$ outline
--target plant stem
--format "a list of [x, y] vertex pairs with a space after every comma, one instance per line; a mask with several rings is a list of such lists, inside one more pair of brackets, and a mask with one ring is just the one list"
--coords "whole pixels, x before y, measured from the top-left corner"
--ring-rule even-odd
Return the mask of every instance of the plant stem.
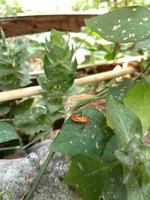
[[45, 172], [48, 166], [48, 165], [53, 157], [54, 156], [54, 152], [49, 152], [49, 153], [45, 161], [41, 167], [37, 176], [34, 180], [33, 182], [29, 188], [29, 189], [25, 195], [24, 200], [30, 200], [33, 194], [33, 193], [35, 190], [37, 186]]
[[150, 63], [148, 63], [144, 70], [142, 70], [144, 71], [140, 73], [139, 76], [136, 77], [135, 81], [136, 81], [141, 78], [144, 73], [150, 68]]
[[16, 150], [21, 148], [21, 146], [13, 146], [15, 147], [11, 146], [13, 147], [8, 147], [0, 148], [0, 152], [5, 151]]
[[114, 7], [117, 8], [118, 7], [118, 3], [117, 0], [114, 0]]
[[[12, 200], [12, 196], [10, 192], [8, 191], [1, 191], [0, 194], [0, 200], [2, 200], [3, 199], [3, 195], [6, 194], [8, 196], [9, 200]], [[1, 198], [2, 196], [2, 199]]]
[[129, 6], [128, 5], [128, 0], [125, 0], [125, 7]]

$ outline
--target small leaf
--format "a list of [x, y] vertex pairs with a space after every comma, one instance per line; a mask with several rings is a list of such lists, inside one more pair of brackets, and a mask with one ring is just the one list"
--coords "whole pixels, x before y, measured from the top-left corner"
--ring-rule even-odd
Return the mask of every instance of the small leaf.
[[106, 180], [107, 170], [107, 165], [99, 161], [93, 159], [87, 156], [83, 155], [78, 155], [72, 159], [71, 167], [70, 168], [64, 179], [65, 183], [73, 187], [80, 195], [83, 199], [84, 200], [99, 200], [99, 198], [104, 188]]
[[116, 158], [114, 152], [117, 148], [118, 147], [117, 144], [117, 139], [116, 135], [113, 135], [107, 143], [104, 150], [103, 155], [102, 157], [104, 162], [111, 162], [115, 160], [116, 160]]
[[138, 6], [134, 6], [130, 7], [124, 7], [116, 9], [115, 10], [105, 14], [89, 19], [85, 20], [87, 26], [88, 26], [94, 31], [101, 35], [104, 39], [114, 42], [123, 42], [121, 43], [133, 42], [142, 41], [150, 38], [150, 10], [147, 8], [142, 7]]
[[87, 117], [91, 119], [91, 121], [84, 124], [75, 122], [70, 118], [66, 121], [63, 128], [60, 132], [56, 139], [54, 141], [50, 148], [52, 151], [59, 152], [66, 154], [70, 156], [74, 156], [78, 154], [83, 154], [90, 155], [94, 157], [97, 157], [101, 155], [103, 151], [105, 145], [109, 137], [109, 134], [106, 129], [106, 121], [104, 116], [101, 112], [96, 109], [92, 109], [88, 108], [80, 110], [81, 111], [77, 113], [80, 117], [82, 115]]
[[8, 142], [9, 141], [18, 139], [18, 138], [15, 128], [13, 126], [6, 122], [0, 122], [0, 143]]
[[136, 200], [149, 200], [150, 190], [150, 183], [145, 185], [140, 185], [136, 177], [132, 174], [126, 176], [128, 177], [127, 180], [127, 184], [126, 182], [127, 188], [127, 195], [128, 193], [127, 199]]
[[0, 116], [6, 115], [10, 110], [10, 106], [7, 104], [3, 103], [1, 104], [0, 105]]
[[110, 87], [107, 93], [106, 99], [108, 100], [110, 96], [113, 96], [115, 100], [119, 101], [120, 102], [121, 102], [123, 98], [131, 87], [132, 87], [135, 81], [131, 79], [125, 79], [125, 80], [121, 82], [118, 86], [112, 87]]
[[112, 97], [110, 97], [107, 104], [107, 110], [106, 114], [107, 118], [111, 125], [117, 135], [117, 140], [119, 147], [124, 148], [125, 148], [129, 141], [133, 139], [134, 137], [138, 137], [138, 138], [142, 136], [142, 128], [141, 123], [138, 117], [131, 111], [122, 104], [118, 102]]
[[[143, 79], [142, 80], [136, 81], [135, 85], [131, 88], [130, 89], [124, 98], [124, 102], [126, 106], [136, 114], [140, 119], [142, 124], [144, 134], [149, 127], [150, 125], [150, 111], [149, 113], [150, 107], [150, 84], [148, 83]], [[136, 103], [135, 101], [136, 99]]]

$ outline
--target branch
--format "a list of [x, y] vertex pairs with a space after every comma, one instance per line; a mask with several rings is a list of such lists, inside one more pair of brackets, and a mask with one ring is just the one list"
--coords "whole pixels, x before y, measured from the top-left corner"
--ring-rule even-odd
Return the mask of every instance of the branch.
[[26, 16], [4, 17], [0, 18], [0, 27], [4, 30], [6, 37], [10, 37], [28, 34], [43, 32], [49, 31], [53, 28], [57, 29], [61, 31], [79, 32], [81, 28], [81, 27], [85, 25], [84, 20], [91, 17], [96, 16], [96, 14], [81, 14], [77, 13], [79, 14], [66, 14], [46, 15], [40, 15]]

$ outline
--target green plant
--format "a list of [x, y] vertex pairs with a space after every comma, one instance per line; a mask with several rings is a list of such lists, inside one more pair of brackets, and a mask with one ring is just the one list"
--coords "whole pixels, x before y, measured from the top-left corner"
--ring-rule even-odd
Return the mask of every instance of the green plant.
[[1, 84], [0, 85], [0, 89], [1, 91], [14, 89], [26, 86], [30, 83], [31, 83], [29, 73], [31, 70], [27, 64], [27, 60], [29, 55], [27, 51], [27, 48], [23, 40], [19, 39], [13, 40], [15, 41], [10, 40], [6, 40], [5, 37], [3, 30], [1, 28], [1, 32], [0, 39], [1, 37], [0, 44], [0, 80]]
[[[38, 79], [41, 86], [41, 97], [34, 98], [30, 98], [7, 103], [0, 103], [0, 143], [4, 143], [13, 140], [19, 139], [20, 143], [23, 148], [22, 139], [23, 135], [29, 135], [30, 139], [29, 144], [37, 140], [41, 137], [48, 134], [52, 129], [53, 122], [60, 118], [62, 118], [64, 113], [63, 108], [63, 101], [67, 94], [68, 89], [72, 86], [75, 77], [76, 67], [77, 66], [75, 58], [73, 56], [73, 49], [69, 45], [68, 40], [66, 41], [63, 36], [64, 34], [59, 32], [55, 30], [52, 30], [50, 40], [46, 40], [45, 47], [45, 54], [43, 62], [45, 74], [38, 77]], [[1, 80], [3, 80], [0, 85], [3, 90], [15, 88], [25, 86], [23, 81], [29, 79], [29, 73], [22, 74], [26, 69], [26, 58], [27, 51], [25, 47], [17, 43], [17, 47], [15, 42], [8, 46], [8, 41], [6, 41], [5, 36], [1, 29], [2, 42], [1, 40], [1, 49], [5, 49], [1, 53], [1, 63], [0, 68], [2, 72]], [[1, 150], [6, 150], [6, 148], [2, 148]], [[11, 78], [11, 82], [7, 81]], [[26, 82], [27, 85], [30, 82]], [[61, 76], [58, 75], [61, 73]]]
[[[74, 188], [84, 200], [97, 200], [100, 198], [108, 200], [123, 200], [132, 200], [136, 199], [143, 200], [148, 200], [150, 193], [150, 161], [149, 163], [150, 148], [144, 141], [144, 132], [147, 131], [150, 124], [149, 120], [150, 116], [148, 111], [149, 105], [149, 83], [139, 76], [139, 79], [131, 80], [126, 80], [117, 87], [110, 88], [107, 94], [106, 115], [97, 110], [84, 108], [79, 110], [75, 114], [81, 113], [92, 120], [84, 124], [74, 122], [71, 117], [67, 119], [60, 133], [56, 138], [50, 148], [51, 152], [60, 152], [70, 156], [71, 158], [71, 166], [64, 179], [65, 183]], [[150, 38], [149, 29], [150, 12], [148, 9], [141, 7], [130, 7], [126, 8], [120, 8], [107, 14], [96, 17], [92, 19], [86, 20], [86, 24], [99, 33], [108, 40], [115, 42], [136, 42]], [[131, 32], [131, 24], [133, 29]]]
[[5, 0], [0, 0], [1, 7], [0, 11], [0, 15], [1, 17], [8, 16], [17, 15], [18, 13], [22, 13], [24, 10], [17, 2], [16, 0], [11, 1]]
[[[80, 104], [74, 114], [87, 117], [91, 119], [85, 123], [76, 122], [70, 117], [66, 120], [62, 128], [50, 148], [49, 154], [37, 177], [25, 197], [25, 200], [29, 200], [43, 174], [47, 166], [55, 152], [60, 152], [71, 157], [71, 163], [70, 168], [65, 176], [64, 182], [75, 189], [84, 200], [99, 200], [99, 198], [107, 200], [149, 200], [150, 192], [150, 160], [149, 162], [150, 148], [144, 139], [144, 133], [147, 132], [150, 125], [150, 115], [148, 111], [149, 107], [149, 94], [150, 84], [145, 79], [142, 73], [137, 79], [129, 80], [128, 79], [112, 87], [105, 88], [104, 93], [106, 100], [106, 113], [103, 113], [96, 109], [90, 108], [83, 108], [79, 109]], [[76, 61], [73, 56], [73, 50], [69, 46], [68, 42], [63, 38], [63, 34], [53, 30], [50, 37], [50, 41], [46, 39], [44, 62], [44, 68], [45, 74], [37, 79], [42, 88], [42, 98], [34, 100], [30, 99], [15, 103], [15, 108], [12, 113], [14, 114], [14, 123], [20, 130], [31, 134], [47, 132], [50, 128], [52, 123], [61, 115], [62, 117], [64, 98], [72, 85], [75, 77], [76, 65]], [[112, 42], [119, 43], [133, 43], [146, 40], [150, 38], [150, 13], [149, 9], [137, 5], [132, 7], [125, 7], [116, 9], [106, 14], [95, 17], [96, 18], [86, 20], [86, 25], [106, 39]], [[10, 107], [6, 104], [0, 113], [6, 114], [10, 111]], [[101, 96], [99, 94], [92, 99], [96, 99]], [[11, 127], [14, 138], [16, 135]], [[3, 46], [6, 43], [3, 39]]]

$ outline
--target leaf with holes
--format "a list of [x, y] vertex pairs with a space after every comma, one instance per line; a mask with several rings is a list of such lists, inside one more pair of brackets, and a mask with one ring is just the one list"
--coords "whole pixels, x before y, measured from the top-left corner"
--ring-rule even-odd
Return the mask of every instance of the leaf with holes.
[[109, 122], [117, 135], [117, 140], [119, 147], [123, 148], [127, 146], [128, 142], [135, 137], [143, 136], [142, 135], [142, 128], [141, 123], [139, 119], [132, 111], [127, 108], [122, 104], [118, 102], [111, 96], [108, 101], [107, 104], [107, 109], [106, 116]]
[[108, 168], [107, 165], [99, 161], [93, 159], [87, 156], [83, 155], [78, 155], [72, 159], [71, 167], [70, 168], [64, 179], [65, 183], [73, 187], [80, 195], [84, 200], [98, 200], [100, 196], [104, 189], [105, 183], [106, 181]]
[[[150, 111], [149, 113], [150, 107], [150, 84], [148, 83], [143, 79], [142, 80], [136, 81], [136, 83], [128, 92], [124, 98], [124, 102], [126, 106], [134, 112], [140, 119], [142, 124], [143, 130], [144, 133], [150, 126]], [[135, 104], [135, 100], [136, 98], [136, 102]]]
[[102, 15], [97, 16], [93, 18], [85, 20], [86, 25], [99, 34], [105, 39], [114, 42], [123, 42], [121, 43], [133, 42], [142, 41], [150, 38], [150, 9], [139, 6], [132, 6], [130, 7], [123, 7]]
[[0, 122], [0, 143], [8, 142], [9, 141], [18, 139], [18, 138], [15, 128], [10, 124], [6, 122]]
[[99, 111], [96, 109], [87, 108], [80, 110], [80, 112], [74, 114], [81, 116], [85, 116], [91, 119], [90, 120], [90, 121], [86, 123], [79, 123], [72, 120], [71, 117], [66, 121], [63, 128], [60, 132], [56, 139], [54, 141], [50, 148], [52, 151], [59, 152], [66, 154], [70, 156], [74, 156], [78, 154], [84, 154], [89, 155], [95, 157], [97, 157], [101, 155], [103, 151], [103, 149], [109, 137], [109, 133], [106, 128], [106, 120], [103, 114]]

